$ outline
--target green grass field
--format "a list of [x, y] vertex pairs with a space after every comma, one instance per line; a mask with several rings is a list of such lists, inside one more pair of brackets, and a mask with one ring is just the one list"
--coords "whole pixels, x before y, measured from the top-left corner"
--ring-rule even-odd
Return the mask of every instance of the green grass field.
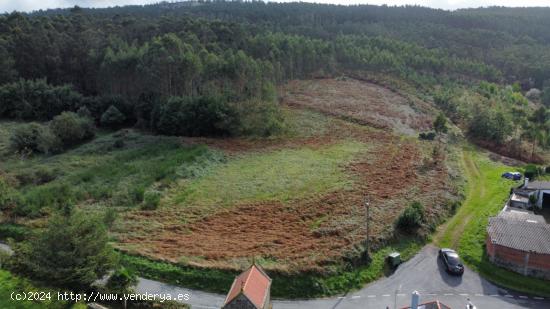
[[185, 186], [184, 190], [179, 190], [175, 198], [176, 203], [210, 206], [215, 205], [227, 206], [237, 202], [244, 203], [271, 200], [275, 200], [284, 202], [310, 195], [341, 189], [351, 185], [351, 180], [343, 171], [345, 165], [351, 161], [357, 154], [366, 150], [366, 145], [356, 142], [349, 141], [319, 149], [305, 148], [278, 150], [270, 153], [248, 154], [232, 160]]
[[550, 282], [524, 276], [493, 265], [486, 256], [484, 244], [489, 217], [497, 215], [503, 207], [511, 187], [518, 183], [501, 178], [501, 174], [505, 171], [513, 169], [502, 164], [489, 160], [486, 155], [472, 149], [466, 149], [463, 154], [463, 163], [468, 182], [466, 193], [466, 199], [457, 213], [445, 226], [440, 236], [436, 238], [436, 243], [442, 247], [451, 247], [457, 249], [466, 264], [489, 280], [501, 286], [518, 291], [545, 296], [550, 296]]

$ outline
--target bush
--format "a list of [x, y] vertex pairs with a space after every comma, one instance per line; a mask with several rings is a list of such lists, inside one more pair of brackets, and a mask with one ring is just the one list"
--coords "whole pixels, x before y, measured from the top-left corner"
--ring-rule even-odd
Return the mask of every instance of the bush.
[[524, 173], [524, 177], [527, 178], [532, 179], [536, 178], [539, 174], [539, 170], [536, 165], [532, 164], [529, 164], [525, 166]]
[[114, 293], [119, 293], [119, 294], [131, 292], [134, 285], [137, 284], [137, 276], [133, 272], [122, 266], [117, 268], [111, 276], [107, 282], [106, 287], [109, 292]]
[[28, 235], [28, 229], [25, 227], [21, 225], [13, 224], [1, 224], [0, 227], [0, 239], [6, 239], [10, 238], [16, 241], [21, 241], [25, 239]]
[[436, 133], [432, 131], [428, 132], [423, 132], [419, 133], [419, 139], [424, 140], [429, 140], [431, 141], [435, 139], [436, 135]]
[[63, 112], [62, 114], [55, 117], [49, 124], [51, 130], [62, 142], [64, 146], [69, 146], [74, 145], [85, 140], [93, 137], [95, 129], [91, 119], [82, 117], [75, 113], [71, 112]]
[[92, 118], [92, 115], [89, 109], [85, 106], [81, 106], [77, 111], [78, 116], [85, 118]]
[[48, 127], [37, 123], [30, 123], [18, 127], [15, 129], [10, 137], [10, 147], [14, 150], [21, 153], [43, 153], [47, 154], [59, 152], [61, 148], [61, 142], [51, 131]]
[[156, 190], [149, 190], [144, 193], [144, 197], [142, 207], [142, 209], [147, 210], [153, 210], [157, 209], [160, 202], [161, 196], [161, 192], [160, 192]]
[[158, 120], [154, 126], [159, 133], [170, 135], [203, 136], [210, 136], [229, 135], [236, 121], [236, 117], [235, 113], [224, 100], [214, 97], [201, 97], [197, 98], [177, 97], [173, 97], [161, 105], [158, 114]]
[[399, 217], [397, 221], [397, 227], [405, 231], [411, 231], [421, 226], [424, 219], [425, 213], [424, 206], [418, 202], [414, 202], [404, 210]]
[[244, 136], [256, 136], [265, 137], [273, 135], [283, 130], [284, 126], [284, 120], [278, 104], [274, 101], [270, 101], [248, 100], [235, 105], [237, 119], [232, 123], [233, 127], [229, 129], [233, 135]]
[[18, 192], [14, 189], [0, 176], [0, 210], [5, 211], [3, 210], [11, 209], [15, 208], [20, 202], [20, 196]]
[[102, 115], [100, 121], [101, 125], [105, 127], [115, 128], [121, 126], [127, 118], [114, 106], [112, 104]]

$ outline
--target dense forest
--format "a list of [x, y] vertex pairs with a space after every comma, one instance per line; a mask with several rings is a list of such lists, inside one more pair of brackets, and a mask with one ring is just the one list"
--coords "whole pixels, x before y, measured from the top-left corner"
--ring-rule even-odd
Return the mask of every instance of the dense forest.
[[547, 107], [550, 103], [550, 55], [547, 51], [550, 44], [550, 9], [526, 9], [494, 8], [445, 11], [413, 6], [398, 7], [376, 6], [342, 6], [296, 3], [286, 4], [232, 1], [199, 1], [96, 9], [47, 10], [26, 14], [15, 12], [0, 16], [0, 114], [1, 118], [47, 121], [64, 112], [78, 112], [105, 127], [135, 126], [170, 135], [269, 135], [283, 127], [276, 100], [276, 86], [287, 80], [360, 72], [364, 75], [370, 72], [392, 76], [416, 88], [418, 95], [436, 102], [454, 122], [464, 127], [474, 139], [498, 145], [510, 139], [526, 138], [533, 143], [533, 154], [537, 146], [549, 147]]

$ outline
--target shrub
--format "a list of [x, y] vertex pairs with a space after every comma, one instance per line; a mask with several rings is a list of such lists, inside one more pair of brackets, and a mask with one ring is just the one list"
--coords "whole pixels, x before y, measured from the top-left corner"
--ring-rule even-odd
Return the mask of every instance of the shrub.
[[532, 164], [529, 164], [525, 166], [524, 173], [525, 178], [533, 179], [537, 177], [539, 174], [539, 170], [536, 165]]
[[149, 190], [144, 193], [144, 197], [142, 207], [142, 209], [147, 210], [153, 210], [157, 209], [160, 202], [161, 196], [161, 192], [160, 192], [156, 190]]
[[13, 224], [1, 224], [0, 227], [0, 239], [5, 239], [10, 238], [16, 241], [21, 241], [25, 239], [28, 235], [28, 229], [25, 227], [21, 225]]
[[157, 122], [155, 126], [157, 132], [168, 135], [206, 136], [229, 135], [236, 119], [235, 113], [224, 100], [214, 97], [201, 97], [197, 98], [177, 97], [173, 97], [160, 106]]
[[89, 109], [85, 106], [81, 106], [77, 111], [77, 113], [80, 117], [87, 118], [92, 118], [92, 115]]
[[440, 133], [445, 133], [448, 131], [447, 124], [447, 120], [443, 113], [439, 113], [433, 124], [433, 125], [435, 132]]
[[419, 133], [419, 139], [424, 140], [429, 140], [431, 141], [435, 139], [436, 135], [436, 133], [432, 131], [428, 132], [423, 132]]
[[265, 137], [273, 135], [283, 130], [284, 126], [284, 120], [279, 105], [274, 101], [249, 100], [235, 104], [236, 114], [237, 118], [231, 123], [232, 127], [230, 128], [232, 135], [247, 136], [256, 136]]
[[10, 137], [10, 145], [13, 150], [20, 152], [38, 152], [38, 137], [43, 130], [43, 126], [37, 123], [30, 123], [19, 127], [15, 129]]
[[109, 292], [114, 293], [127, 293], [132, 291], [132, 287], [137, 283], [137, 276], [133, 272], [126, 268], [121, 266], [115, 270], [107, 282], [106, 287]]
[[20, 196], [18, 192], [14, 189], [0, 176], [0, 210], [4, 210], [11, 209], [15, 208], [20, 202]]
[[101, 125], [105, 127], [115, 128], [121, 126], [127, 118], [114, 106], [112, 104], [102, 115], [100, 121]]
[[63, 145], [68, 146], [74, 145], [82, 141], [94, 137], [94, 126], [91, 119], [78, 116], [78, 114], [71, 112], [64, 112], [56, 117], [48, 124], [53, 133], [62, 141]]
[[404, 210], [399, 217], [397, 221], [397, 227], [405, 231], [411, 231], [421, 226], [424, 219], [425, 213], [424, 206], [418, 202], [414, 202]]
[[104, 215], [103, 220], [104, 224], [109, 228], [111, 228], [116, 220], [118, 216], [118, 214], [116, 210], [112, 208], [108, 208]]

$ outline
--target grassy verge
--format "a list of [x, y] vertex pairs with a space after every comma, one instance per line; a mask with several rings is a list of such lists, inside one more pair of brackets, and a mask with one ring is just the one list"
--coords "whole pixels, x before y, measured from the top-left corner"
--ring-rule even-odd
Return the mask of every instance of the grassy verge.
[[[72, 307], [69, 303], [57, 301], [57, 292], [44, 288], [39, 288], [34, 286], [27, 280], [16, 277], [7, 271], [3, 270], [0, 270], [0, 308], [5, 309], [30, 309], [49, 308], [53, 309], [70, 308], [83, 308], [79, 305], [75, 305]], [[11, 300], [11, 296], [12, 292], [18, 293], [27, 292], [46, 292], [43, 296], [50, 295], [52, 300], [37, 301], [21, 300], [22, 301]]]
[[550, 296], [550, 282], [524, 276], [493, 265], [487, 258], [484, 243], [486, 235], [486, 229], [489, 217], [496, 215], [502, 208], [511, 187], [515, 185], [513, 181], [502, 179], [501, 174], [510, 168], [504, 165], [490, 161], [487, 157], [473, 150], [465, 150], [463, 155], [464, 169], [467, 175], [468, 183], [466, 199], [457, 214], [449, 221], [437, 242], [441, 247], [453, 247], [458, 249], [466, 264], [489, 280], [503, 287], [518, 291], [545, 296]]
[[[308, 298], [328, 296], [345, 293], [362, 288], [366, 284], [379, 278], [389, 271], [385, 259], [390, 252], [399, 251], [402, 255], [402, 259], [406, 260], [414, 256], [422, 247], [424, 242], [413, 239], [404, 239], [397, 243], [386, 247], [372, 254], [372, 259], [370, 263], [350, 270], [345, 270], [333, 275], [306, 274], [286, 275], [275, 273], [269, 273], [273, 280], [273, 284], [271, 292], [273, 297], [280, 298]], [[128, 267], [135, 270], [144, 277], [190, 288], [223, 294], [227, 293], [237, 273], [229, 271], [210, 269], [200, 269], [150, 260], [142, 257], [123, 255], [122, 261]]]

